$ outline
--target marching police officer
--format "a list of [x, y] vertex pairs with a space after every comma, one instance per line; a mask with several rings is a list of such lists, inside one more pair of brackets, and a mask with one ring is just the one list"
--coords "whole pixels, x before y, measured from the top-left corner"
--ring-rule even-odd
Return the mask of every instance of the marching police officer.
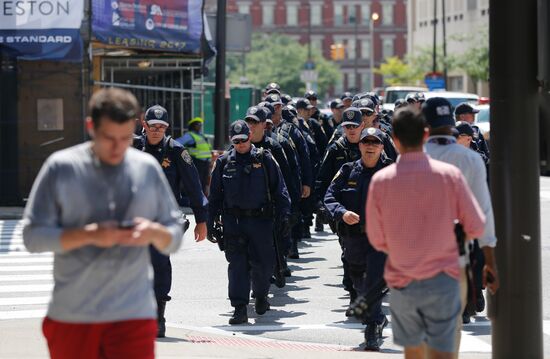
[[330, 103], [330, 107], [332, 114], [331, 122], [330, 124], [330, 128], [327, 132], [327, 126], [324, 126], [326, 132], [329, 139], [328, 144], [331, 144], [341, 137], [343, 132], [341, 124], [342, 120], [343, 110], [344, 112], [345, 107], [341, 99], [335, 99]]
[[216, 160], [212, 174], [209, 202], [208, 223], [209, 237], [213, 236], [215, 223], [220, 220], [216, 217], [221, 216], [226, 258], [228, 262], [229, 296], [232, 305], [235, 309], [233, 316], [229, 319], [229, 324], [240, 324], [248, 321], [247, 306], [249, 302], [251, 285], [255, 296], [255, 312], [262, 316], [270, 307], [267, 297], [275, 264], [275, 252], [273, 242], [273, 232], [274, 218], [283, 222], [287, 220], [290, 208], [290, 201], [286, 187], [279, 168], [269, 151], [257, 148], [251, 144], [250, 130], [246, 122], [239, 120], [230, 125], [230, 137], [233, 147]]
[[[383, 154], [383, 134], [381, 130], [372, 127], [362, 130], [360, 137], [359, 148], [362, 157], [355, 161], [344, 164], [336, 175], [327, 191], [324, 201], [326, 207], [337, 224], [338, 235], [343, 239], [344, 254], [349, 266], [349, 274], [355, 289], [358, 295], [364, 295], [382, 279], [386, 255], [375, 250], [370, 244], [366, 237], [365, 228], [366, 219], [365, 208], [370, 180], [375, 173], [393, 162]], [[381, 309], [381, 300], [372, 309], [369, 316], [365, 333], [366, 345], [366, 350], [379, 350], [382, 337], [382, 330], [387, 324], [387, 320]]]
[[[183, 188], [188, 197], [197, 223], [194, 231], [196, 241], [200, 241], [206, 238], [207, 200], [202, 190], [198, 173], [188, 152], [184, 147], [165, 133], [169, 125], [167, 111], [162, 106], [156, 105], [147, 109], [142, 124], [145, 134], [134, 138], [134, 147], [150, 154], [155, 157], [161, 166], [166, 176], [178, 203], [182, 206], [183, 200], [182, 194]], [[170, 258], [162, 254], [151, 245], [150, 252], [152, 264], [154, 271], [154, 288], [158, 309], [158, 337], [165, 337], [165, 321], [164, 314], [167, 301], [171, 299], [169, 295], [172, 279], [172, 270]]]
[[489, 163], [490, 157], [489, 149], [486, 141], [478, 126], [474, 125], [475, 120], [475, 116], [479, 111], [471, 106], [468, 102], [464, 102], [457, 105], [454, 112], [456, 121], [466, 122], [472, 126], [473, 132], [473, 139], [470, 145], [470, 148], [479, 153], [482, 157], [486, 165], [490, 164]]

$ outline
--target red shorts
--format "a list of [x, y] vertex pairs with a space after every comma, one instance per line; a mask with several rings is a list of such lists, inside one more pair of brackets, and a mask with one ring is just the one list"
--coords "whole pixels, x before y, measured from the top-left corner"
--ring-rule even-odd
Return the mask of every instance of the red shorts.
[[121, 321], [117, 322], [95, 323], [86, 324], [59, 322], [46, 317], [43, 322], [43, 332], [48, 344], [51, 359], [99, 359], [114, 358], [153, 359], [155, 342], [157, 331], [157, 323], [155, 319]]

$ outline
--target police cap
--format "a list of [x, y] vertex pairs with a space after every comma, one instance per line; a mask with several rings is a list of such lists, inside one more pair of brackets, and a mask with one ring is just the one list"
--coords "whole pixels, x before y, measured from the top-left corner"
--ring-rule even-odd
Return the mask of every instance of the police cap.
[[304, 95], [304, 99], [305, 98], [309, 100], [317, 100], [318, 98], [318, 96], [316, 92], [312, 90], [308, 90]]
[[250, 130], [248, 126], [245, 121], [241, 120], [238, 120], [231, 124], [230, 129], [230, 139], [231, 141], [239, 139], [240, 140], [244, 140], [248, 139], [250, 132]]
[[462, 134], [474, 137], [474, 132], [472, 127], [469, 123], [462, 121], [458, 121], [456, 124], [456, 129], [459, 135]]
[[344, 108], [344, 105], [341, 99], [335, 99], [330, 102], [330, 108], [333, 109], [340, 109]]
[[247, 119], [251, 119], [257, 122], [265, 122], [267, 117], [265, 112], [261, 107], [255, 106], [253, 106], [248, 109], [245, 118], [245, 122]]
[[451, 104], [447, 99], [439, 97], [434, 97], [426, 100], [422, 106], [422, 112], [424, 115], [428, 124], [433, 128], [436, 128], [446, 126], [454, 126], [455, 122], [452, 115]]
[[383, 142], [383, 138], [384, 136], [382, 131], [376, 128], [372, 127], [361, 130], [360, 141], [368, 137], [373, 137], [377, 139], [382, 143]]
[[306, 98], [301, 98], [297, 100], [296, 105], [296, 109], [306, 109], [308, 110], [313, 108], [314, 106], [311, 105], [310, 101]]
[[475, 109], [472, 105], [467, 102], [464, 102], [457, 105], [454, 112], [455, 116], [457, 116], [463, 114], [475, 114], [479, 112], [479, 110]]
[[362, 120], [362, 114], [360, 110], [358, 108], [354, 107], [348, 107], [343, 113], [342, 122], [342, 126], [350, 125], [354, 125], [358, 126], [361, 124]]
[[161, 124], [165, 126], [169, 126], [168, 118], [168, 114], [165, 108], [159, 105], [154, 105], [146, 110], [145, 117], [145, 121], [146, 121], [148, 125]]
[[273, 106], [278, 105], [282, 105], [281, 97], [277, 94], [274, 93], [270, 94], [264, 100], [272, 104]]

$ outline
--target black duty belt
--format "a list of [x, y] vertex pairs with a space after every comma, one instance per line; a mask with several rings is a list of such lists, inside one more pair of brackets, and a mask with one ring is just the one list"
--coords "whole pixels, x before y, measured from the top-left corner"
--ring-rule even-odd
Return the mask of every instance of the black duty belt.
[[264, 208], [254, 209], [229, 208], [224, 209], [224, 213], [227, 214], [232, 215], [236, 217], [258, 217], [273, 218], [273, 210], [268, 207], [262, 207]]
[[339, 222], [338, 225], [337, 231], [340, 236], [355, 236], [364, 235], [366, 234], [365, 230], [365, 226], [366, 225], [362, 224], [349, 225], [343, 222]]

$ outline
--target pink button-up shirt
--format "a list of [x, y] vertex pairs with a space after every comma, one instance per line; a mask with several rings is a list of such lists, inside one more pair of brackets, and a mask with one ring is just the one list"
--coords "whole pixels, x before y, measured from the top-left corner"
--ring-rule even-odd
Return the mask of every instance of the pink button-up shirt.
[[443, 271], [454, 278], [459, 279], [459, 257], [456, 237], [454, 231], [454, 220], [458, 219], [462, 224], [467, 235], [473, 238], [483, 235], [485, 217], [459, 170], [455, 166], [432, 159], [423, 152], [401, 154], [396, 163], [385, 168], [376, 173], [371, 181], [366, 208], [367, 223], [366, 228], [369, 239], [373, 247], [388, 254], [386, 262], [384, 277], [389, 286], [393, 288], [401, 288], [406, 286], [413, 280], [421, 280], [431, 278]]

